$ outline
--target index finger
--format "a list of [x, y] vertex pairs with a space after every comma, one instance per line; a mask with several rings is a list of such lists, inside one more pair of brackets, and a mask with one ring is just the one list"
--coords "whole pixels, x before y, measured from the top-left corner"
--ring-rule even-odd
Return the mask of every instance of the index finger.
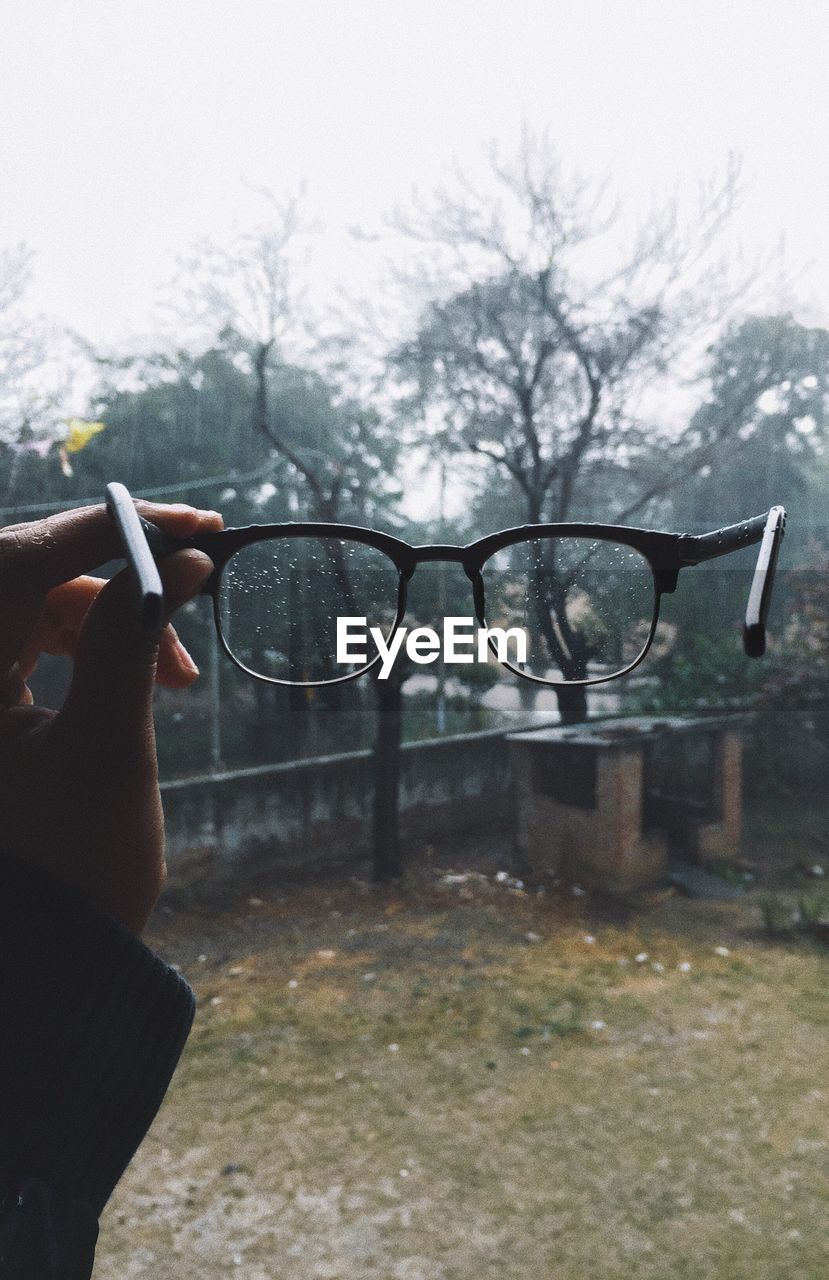
[[[43, 520], [0, 528], [0, 597], [3, 603], [3, 625], [0, 637], [0, 671], [5, 671], [13, 664], [36, 621], [45, 596], [52, 588], [86, 573], [110, 560], [123, 557], [119, 534], [103, 503], [54, 514]], [[183, 504], [167, 505], [137, 500], [137, 512], [175, 537], [188, 538], [198, 533], [221, 529], [224, 521], [218, 512], [199, 510]]]
[[[42, 520], [14, 525], [0, 529], [0, 582], [15, 584], [19, 579], [26, 589], [45, 591], [90, 571], [109, 560], [122, 557], [122, 549], [116, 528], [103, 503], [57, 513]], [[183, 504], [167, 505], [137, 500], [135, 504], [138, 513], [174, 536], [186, 538], [196, 533], [221, 529], [224, 522], [219, 512], [199, 510]]]

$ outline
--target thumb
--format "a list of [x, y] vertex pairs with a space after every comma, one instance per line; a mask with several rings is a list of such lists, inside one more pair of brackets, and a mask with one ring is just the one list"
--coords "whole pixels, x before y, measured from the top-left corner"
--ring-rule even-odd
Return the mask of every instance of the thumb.
[[[140, 627], [136, 613], [133, 585], [125, 569], [118, 574], [99, 592], [84, 619], [76, 646], [72, 683], [61, 716], [65, 722], [76, 721], [76, 727], [108, 746], [135, 740], [136, 746], [152, 729], [152, 700], [160, 636], [146, 634]], [[174, 554], [163, 561], [159, 567], [164, 593], [165, 623], [177, 608], [196, 595], [213, 569], [213, 564], [204, 553], [189, 549]]]

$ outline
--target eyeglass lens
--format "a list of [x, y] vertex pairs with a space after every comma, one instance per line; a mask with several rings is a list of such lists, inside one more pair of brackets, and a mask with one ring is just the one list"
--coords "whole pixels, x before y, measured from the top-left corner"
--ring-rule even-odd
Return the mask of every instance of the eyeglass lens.
[[654, 623], [656, 596], [651, 566], [641, 554], [627, 545], [581, 537], [548, 537], [523, 541], [498, 551], [482, 566], [487, 626], [518, 627], [526, 634], [526, 662], [507, 662], [514, 670], [556, 683], [599, 680], [621, 673], [637, 661], [649, 644]]
[[222, 637], [235, 660], [252, 673], [287, 683], [330, 682], [365, 669], [377, 651], [372, 644], [366, 647], [367, 661], [337, 662], [337, 621], [346, 617], [365, 618], [365, 628], [380, 627], [385, 639], [391, 634], [397, 614], [398, 570], [384, 553], [364, 543], [330, 537], [299, 537], [272, 538], [245, 546], [231, 557], [222, 575], [219, 604]]

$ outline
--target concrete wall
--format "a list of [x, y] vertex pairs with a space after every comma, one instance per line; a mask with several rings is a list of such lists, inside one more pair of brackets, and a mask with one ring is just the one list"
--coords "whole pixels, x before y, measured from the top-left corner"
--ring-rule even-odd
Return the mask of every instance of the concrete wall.
[[[283, 871], [364, 866], [371, 853], [372, 752], [360, 751], [162, 783], [171, 884], [217, 883], [236, 874], [238, 867], [273, 866]], [[517, 727], [404, 744], [401, 763], [401, 834], [404, 844], [437, 842], [448, 834], [471, 836], [478, 834], [518, 835], [517, 852], [521, 851], [512, 763], [506, 735]], [[738, 795], [740, 781], [735, 773], [732, 790]]]
[[[241, 864], [289, 869], [358, 865], [371, 855], [372, 752], [361, 751], [161, 783], [171, 883], [182, 883], [194, 876], [219, 880]], [[402, 749], [400, 807], [402, 840], [426, 843], [448, 833], [509, 832], [514, 825], [510, 762], [504, 729], [404, 744]]]

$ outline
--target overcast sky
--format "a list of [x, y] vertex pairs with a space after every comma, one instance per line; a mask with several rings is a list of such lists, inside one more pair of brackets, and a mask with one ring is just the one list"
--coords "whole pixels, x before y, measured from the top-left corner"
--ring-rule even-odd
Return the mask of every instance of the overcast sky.
[[769, 246], [785, 232], [789, 271], [805, 269], [798, 287], [803, 317], [829, 323], [828, 231], [829, 7], [824, 0], [576, 0], [226, 0], [5, 0], [0, 40], [0, 245], [25, 240], [37, 251], [34, 303], [103, 343], [146, 331], [156, 290], [170, 275], [174, 257], [197, 232], [218, 235], [261, 212], [241, 180], [285, 190], [308, 178], [308, 206], [326, 228], [319, 250], [318, 295], [360, 270], [344, 230], [351, 223], [371, 227], [416, 184], [428, 191], [452, 156], [474, 166], [487, 138], [514, 145], [522, 122], [549, 130], [564, 158], [588, 173], [607, 173], [632, 207], [719, 167], [732, 147], [742, 154], [750, 190], [737, 224], [747, 246]]

